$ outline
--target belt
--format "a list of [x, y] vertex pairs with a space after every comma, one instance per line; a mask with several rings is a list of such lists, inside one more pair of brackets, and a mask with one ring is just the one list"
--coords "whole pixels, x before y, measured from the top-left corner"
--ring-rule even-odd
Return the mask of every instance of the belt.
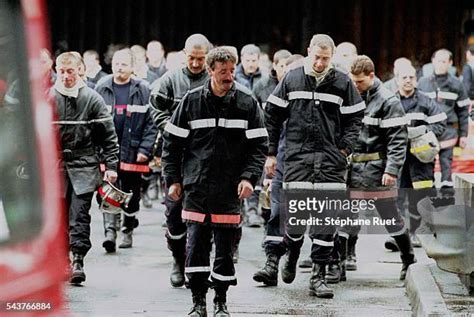
[[352, 161], [355, 162], [363, 162], [379, 160], [385, 158], [385, 154], [380, 152], [376, 152], [372, 153], [352, 154]]
[[96, 152], [94, 148], [87, 148], [83, 149], [65, 149], [61, 151], [61, 155], [64, 161], [70, 161], [76, 158], [84, 156], [92, 155], [96, 154]]

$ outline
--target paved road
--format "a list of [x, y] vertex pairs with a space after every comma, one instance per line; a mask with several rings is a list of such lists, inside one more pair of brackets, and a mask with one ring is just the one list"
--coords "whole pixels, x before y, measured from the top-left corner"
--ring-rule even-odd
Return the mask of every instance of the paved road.
[[[252, 275], [264, 262], [264, 253], [261, 247], [262, 229], [245, 228], [240, 250], [240, 260], [236, 267], [239, 286], [229, 289], [228, 304], [232, 316], [284, 316], [288, 315], [311, 316], [411, 316], [411, 310], [403, 284], [398, 278], [401, 265], [397, 253], [386, 252], [383, 247], [384, 235], [361, 235], [357, 248], [359, 270], [348, 273], [348, 281], [334, 286], [335, 298], [331, 300], [310, 297], [307, 290], [310, 271], [303, 272], [299, 271], [294, 283], [290, 285], [279, 282], [279, 286], [268, 288], [260, 286], [252, 280]], [[134, 248], [125, 250], [118, 249], [117, 254], [107, 255], [101, 247], [102, 235], [101, 215], [94, 205], [92, 212], [92, 236], [93, 246], [85, 262], [87, 280], [82, 287], [66, 286], [68, 306], [72, 316], [186, 316], [191, 306], [191, 298], [190, 291], [186, 289], [173, 289], [169, 284], [169, 274], [171, 259], [164, 237], [165, 229], [161, 227], [164, 217], [163, 206], [155, 202], [153, 209], [143, 209], [139, 216], [141, 223], [134, 236]], [[213, 293], [211, 297], [208, 293], [208, 310], [211, 314]], [[305, 242], [303, 254], [309, 252], [309, 243]], [[417, 249], [417, 258], [424, 259], [421, 249]]]

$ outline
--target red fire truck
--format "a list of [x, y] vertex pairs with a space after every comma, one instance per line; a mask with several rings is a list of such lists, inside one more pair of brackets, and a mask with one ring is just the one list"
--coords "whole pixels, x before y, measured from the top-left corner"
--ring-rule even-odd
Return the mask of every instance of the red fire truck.
[[45, 97], [46, 89], [41, 70], [40, 51], [49, 47], [49, 38], [46, 28], [45, 3], [41, 0], [1, 0], [0, 5], [0, 316], [10, 313], [15, 316], [64, 315], [63, 304], [63, 282], [65, 278], [67, 263], [65, 221], [63, 207], [60, 195], [62, 186], [56, 166], [58, 161], [58, 142], [51, 125], [54, 109]]

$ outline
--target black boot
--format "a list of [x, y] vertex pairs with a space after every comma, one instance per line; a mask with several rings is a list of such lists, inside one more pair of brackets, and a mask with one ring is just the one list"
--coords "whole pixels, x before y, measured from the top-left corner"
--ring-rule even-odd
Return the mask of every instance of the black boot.
[[104, 240], [102, 245], [105, 249], [107, 253], [112, 253], [116, 252], [116, 232], [112, 230], [108, 230], [105, 234], [105, 240]]
[[384, 244], [385, 248], [393, 252], [398, 252], [399, 250], [399, 248], [394, 238], [390, 236], [385, 242]]
[[226, 289], [217, 288], [215, 289], [214, 308], [214, 317], [229, 317], [230, 315], [227, 308], [226, 301]]
[[413, 249], [408, 231], [407, 230], [404, 234], [396, 236], [394, 238], [400, 250], [400, 255], [402, 262], [402, 268], [400, 274], [400, 280], [405, 280], [408, 268], [412, 264], [416, 262]]
[[346, 270], [349, 271], [356, 271], [357, 269], [357, 261], [356, 257], [355, 248], [358, 237], [359, 236], [350, 236], [348, 240], [347, 254], [346, 266]]
[[173, 255], [173, 261], [172, 268], [170, 276], [170, 282], [173, 287], [181, 287], [183, 286], [185, 282], [184, 271], [184, 257], [174, 257]]
[[300, 252], [300, 248], [292, 248], [287, 252], [287, 256], [281, 272], [282, 278], [283, 281], [288, 284], [292, 283], [294, 281], [296, 274], [296, 268]]
[[332, 263], [327, 266], [326, 274], [325, 277], [328, 284], [336, 284], [340, 282], [341, 278], [341, 268], [339, 264], [337, 263]]
[[197, 317], [207, 317], [206, 302], [206, 295], [207, 291], [203, 290], [192, 290], [192, 292], [193, 306], [191, 310], [188, 314], [188, 316]]
[[328, 288], [326, 283], [325, 276], [325, 264], [313, 264], [310, 281], [310, 285], [309, 287], [310, 291], [310, 295], [315, 296], [321, 298], [334, 298], [334, 293], [332, 289]]
[[263, 282], [267, 286], [276, 286], [278, 282], [278, 269], [280, 258], [279, 256], [272, 254], [267, 255], [267, 260], [265, 266], [254, 274], [253, 279], [258, 282]]
[[80, 284], [86, 280], [86, 276], [84, 270], [84, 265], [83, 261], [84, 257], [82, 254], [75, 253], [73, 254], [72, 271], [70, 281], [71, 284], [79, 285]]

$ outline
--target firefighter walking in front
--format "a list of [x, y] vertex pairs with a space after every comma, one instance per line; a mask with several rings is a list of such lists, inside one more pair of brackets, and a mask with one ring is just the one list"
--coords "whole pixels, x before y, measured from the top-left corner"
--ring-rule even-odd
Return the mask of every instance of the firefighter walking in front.
[[[183, 203], [182, 218], [187, 224], [187, 248], [185, 266], [185, 272], [188, 278], [194, 305], [189, 316], [206, 316], [206, 295], [209, 285], [215, 289], [214, 308], [214, 316], [230, 316], [226, 306], [226, 295], [228, 287], [237, 283], [233, 261], [233, 243], [240, 220], [240, 201], [250, 196], [257, 181], [261, 175], [266, 152], [268, 135], [263, 123], [263, 113], [249, 90], [234, 81], [236, 56], [227, 49], [218, 47], [210, 51], [205, 59], [210, 78], [203, 86], [192, 90], [183, 98], [165, 129], [162, 158], [169, 197], [177, 201], [183, 194]], [[214, 265], [210, 267], [211, 236], [213, 237], [216, 251]]]

